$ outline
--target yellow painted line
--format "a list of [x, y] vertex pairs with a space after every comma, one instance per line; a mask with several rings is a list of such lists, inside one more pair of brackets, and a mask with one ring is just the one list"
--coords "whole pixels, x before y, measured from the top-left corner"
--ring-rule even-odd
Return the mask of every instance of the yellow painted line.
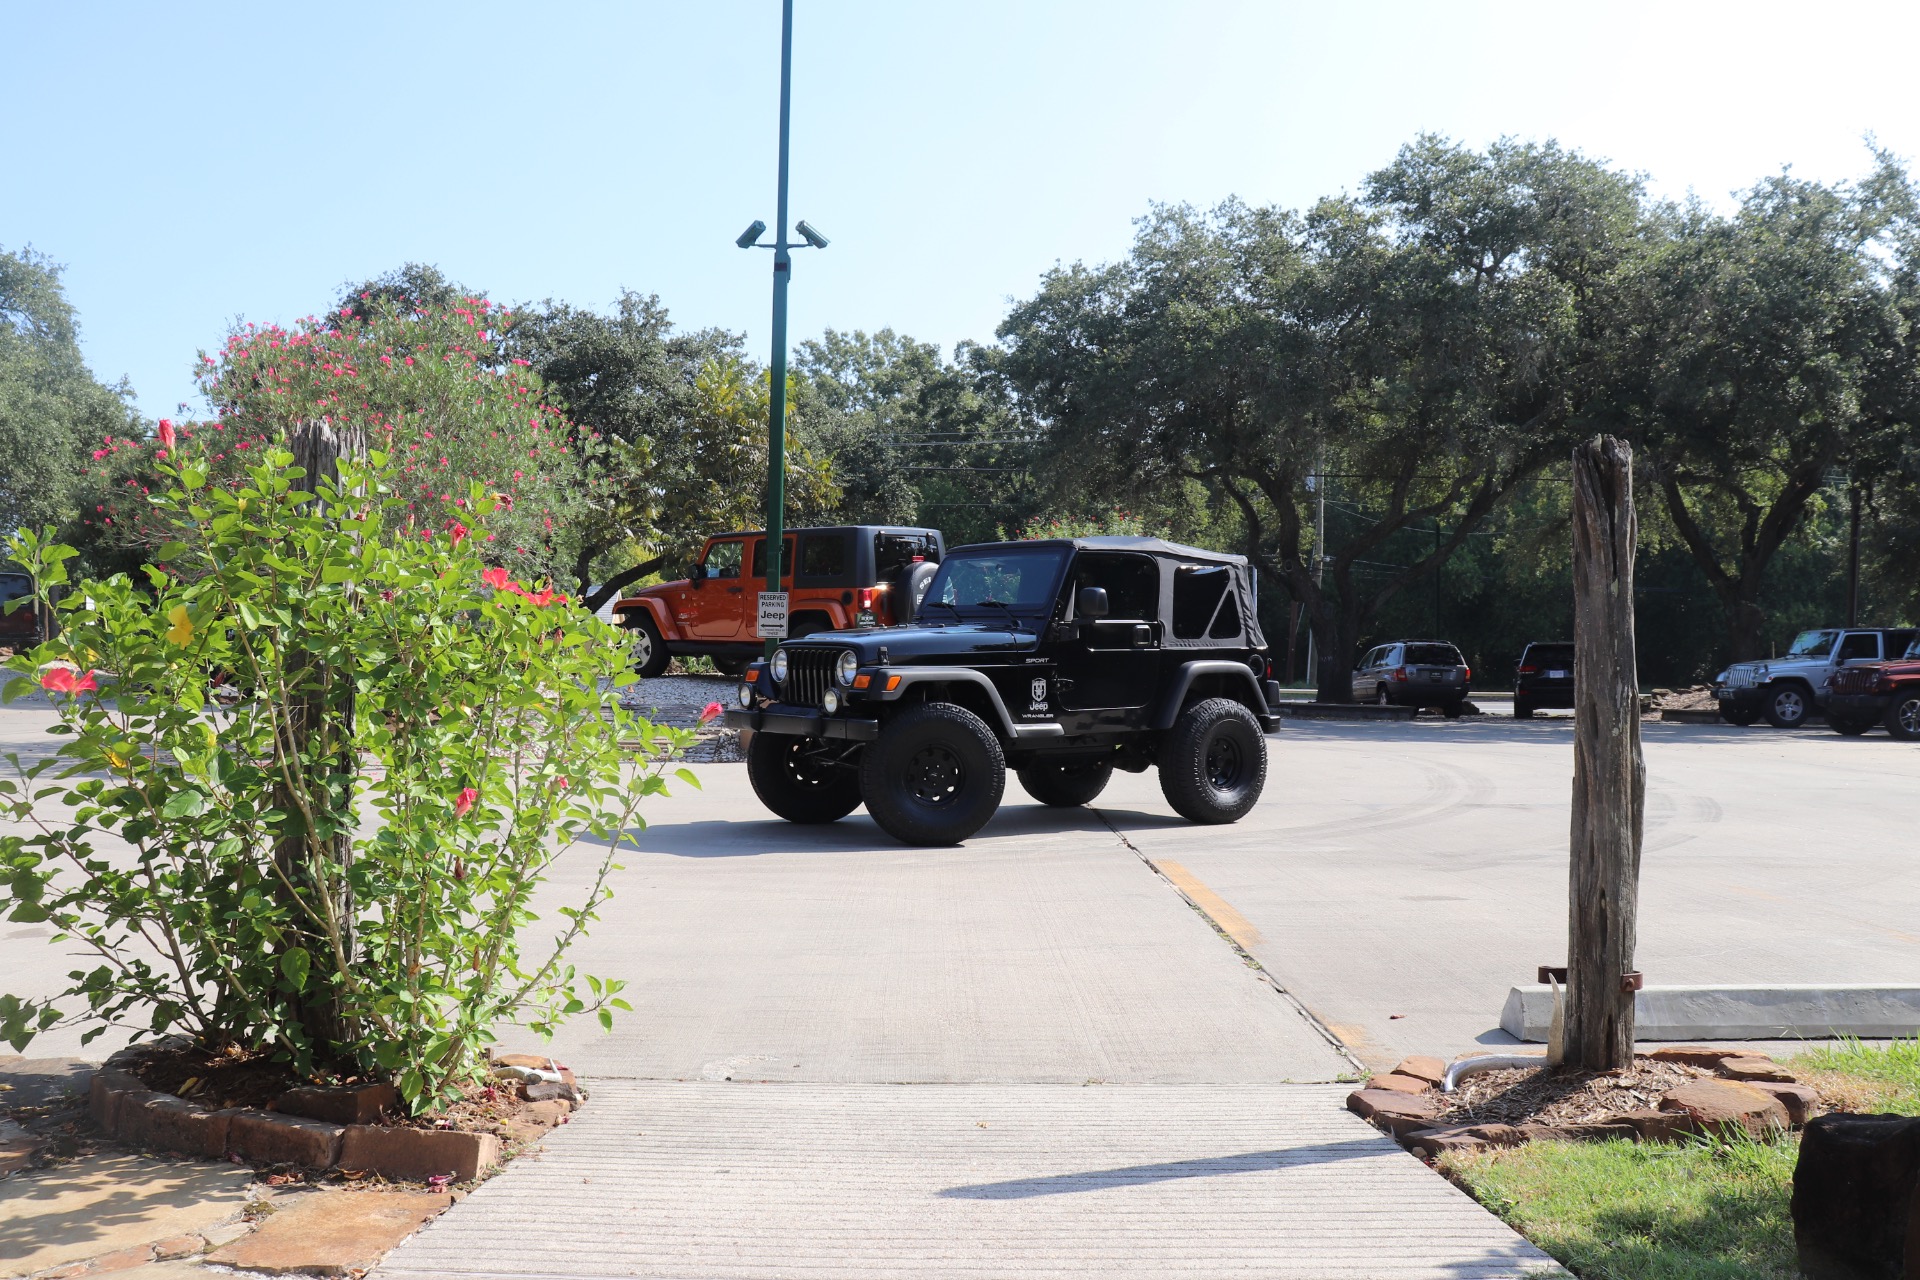
[[1234, 908], [1179, 862], [1168, 860], [1154, 860], [1153, 865], [1240, 946], [1248, 950], [1263, 941], [1262, 933]]

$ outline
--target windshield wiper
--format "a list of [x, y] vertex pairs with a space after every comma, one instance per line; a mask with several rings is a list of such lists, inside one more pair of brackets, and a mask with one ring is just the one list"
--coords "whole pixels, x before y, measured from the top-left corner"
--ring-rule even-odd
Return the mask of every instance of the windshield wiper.
[[1012, 621], [1013, 628], [1016, 630], [1020, 629], [1020, 617], [1007, 603], [989, 598], [975, 602], [975, 607], [996, 607], [1004, 610]]
[[920, 608], [923, 612], [926, 608], [935, 606], [947, 608], [951, 611], [957, 621], [964, 623], [964, 618], [957, 606], [950, 602], [943, 600], [928, 599], [922, 601]]

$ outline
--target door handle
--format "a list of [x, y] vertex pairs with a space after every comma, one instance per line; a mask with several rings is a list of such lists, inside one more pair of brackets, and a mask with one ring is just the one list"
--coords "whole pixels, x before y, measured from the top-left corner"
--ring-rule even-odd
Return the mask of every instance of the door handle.
[[744, 589], [740, 587], [736, 586], [727, 588], [727, 591], [731, 594], [741, 594]]

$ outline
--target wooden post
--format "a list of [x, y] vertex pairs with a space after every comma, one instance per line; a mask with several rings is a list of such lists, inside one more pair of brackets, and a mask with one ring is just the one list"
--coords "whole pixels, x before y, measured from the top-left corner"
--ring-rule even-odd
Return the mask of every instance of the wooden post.
[[1645, 777], [1641, 743], [1634, 614], [1634, 564], [1637, 540], [1630, 447], [1622, 441], [1604, 436], [1574, 449], [1572, 516], [1576, 709], [1570, 871], [1568, 990], [1565, 1038], [1565, 1062], [1586, 1069], [1607, 1070], [1631, 1064], [1634, 1044], [1634, 992], [1628, 981], [1636, 944], [1637, 884], [1642, 845]]
[[[353, 738], [355, 709], [351, 673], [335, 671], [316, 656], [289, 650], [284, 660], [291, 693], [286, 711], [296, 755], [307, 764], [310, 776], [322, 771], [351, 779], [355, 764]], [[341, 922], [342, 944], [350, 963], [353, 957], [352, 922], [354, 905], [346, 885], [352, 853], [350, 816], [337, 833], [323, 841], [306, 828], [294, 797], [283, 784], [276, 787], [274, 801], [291, 823], [276, 844], [275, 858], [287, 880], [317, 908], [320, 894], [332, 891], [335, 917]], [[297, 486], [316, 494], [322, 482], [338, 484], [340, 459], [362, 456], [366, 449], [364, 433], [352, 427], [342, 432], [317, 421], [297, 426], [288, 440], [295, 464], [307, 473]], [[332, 982], [314, 980], [296, 1003], [301, 1023], [314, 1043], [317, 1059], [326, 1065], [325, 1046], [339, 1044], [351, 1038]], [[308, 950], [316, 979], [334, 972], [330, 940], [295, 906], [294, 919], [303, 923], [287, 940]], [[351, 789], [336, 807], [349, 816], [354, 802]]]

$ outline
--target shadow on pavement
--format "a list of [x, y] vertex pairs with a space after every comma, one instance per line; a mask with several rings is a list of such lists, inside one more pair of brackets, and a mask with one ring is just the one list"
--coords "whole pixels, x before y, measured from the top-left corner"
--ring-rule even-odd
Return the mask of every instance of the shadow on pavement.
[[[621, 847], [628, 852], [690, 858], [732, 858], [787, 853], [936, 853], [939, 847], [921, 848], [898, 843], [884, 833], [860, 810], [838, 822], [816, 825], [797, 825], [753, 811], [734, 817], [652, 825], [621, 840]], [[1005, 805], [980, 832], [959, 848], [991, 848], [992, 839], [1070, 833], [1094, 833], [1111, 838], [1111, 833], [1090, 809], [1053, 809], [1038, 804]], [[1143, 826], [1162, 822], [1154, 815], [1138, 815]], [[580, 842], [604, 845], [612, 842], [583, 835]], [[1165, 819], [1167, 825], [1184, 825], [1184, 819]]]
[[1122, 1167], [948, 1188], [937, 1193], [940, 1198], [988, 1200], [1014, 1199], [1102, 1190], [1115, 1187], [1184, 1179], [1264, 1171], [1391, 1155], [1397, 1150], [1376, 1137], [1217, 1157]]

